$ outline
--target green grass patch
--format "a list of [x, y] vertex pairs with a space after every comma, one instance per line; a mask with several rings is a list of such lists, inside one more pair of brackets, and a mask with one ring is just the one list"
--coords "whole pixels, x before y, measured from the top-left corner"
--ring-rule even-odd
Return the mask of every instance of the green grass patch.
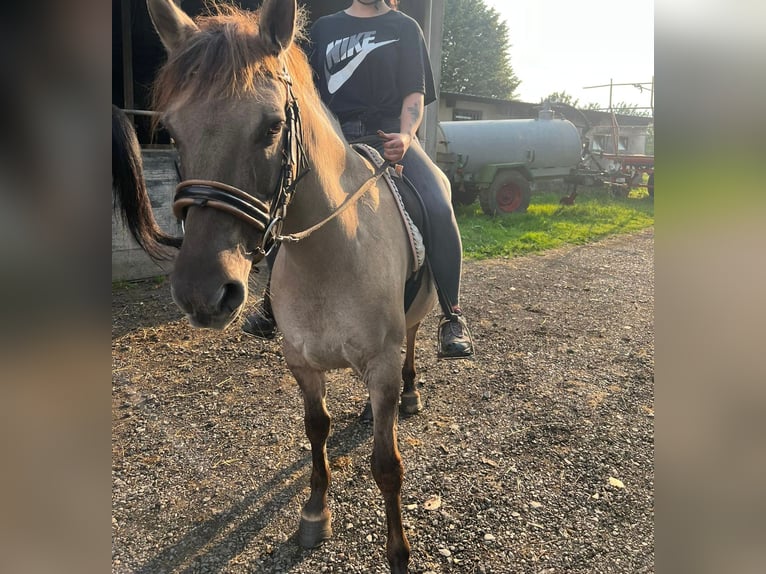
[[654, 224], [654, 207], [645, 189], [633, 189], [626, 198], [613, 197], [606, 189], [580, 189], [574, 206], [562, 206], [558, 203], [562, 195], [554, 193], [533, 194], [527, 214], [516, 213], [503, 216], [489, 217], [483, 214], [477, 201], [469, 206], [460, 206], [455, 210], [462, 237], [464, 258], [471, 259], [506, 258], [537, 252], [570, 244], [583, 244], [596, 241], [611, 235], [638, 231]]

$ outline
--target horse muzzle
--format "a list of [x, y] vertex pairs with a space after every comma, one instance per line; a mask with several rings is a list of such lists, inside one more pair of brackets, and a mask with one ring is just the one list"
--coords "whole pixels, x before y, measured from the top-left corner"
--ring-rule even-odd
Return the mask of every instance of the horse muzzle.
[[171, 281], [171, 291], [172, 297], [177, 306], [184, 312], [192, 327], [222, 330], [232, 323], [239, 315], [244, 305], [247, 295], [247, 288], [245, 284], [239, 281], [230, 281], [222, 285], [208, 296], [203, 295], [198, 289], [186, 290], [183, 286], [179, 286], [175, 281]]

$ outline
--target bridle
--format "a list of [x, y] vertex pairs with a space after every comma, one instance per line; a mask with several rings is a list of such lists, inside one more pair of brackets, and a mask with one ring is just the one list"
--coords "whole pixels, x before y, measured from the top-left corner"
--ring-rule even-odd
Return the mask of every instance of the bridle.
[[267, 203], [236, 187], [212, 180], [191, 179], [182, 181], [176, 187], [173, 203], [173, 213], [183, 224], [188, 208], [192, 206], [209, 207], [231, 214], [263, 233], [261, 243], [256, 249], [256, 254], [262, 257], [268, 254], [279, 240], [284, 218], [295, 191], [297, 183], [310, 171], [302, 141], [302, 129], [299, 105], [292, 89], [292, 79], [285, 69], [280, 78], [285, 82], [287, 95], [285, 107], [285, 131], [280, 172], [277, 184], [271, 201]]
[[173, 204], [173, 214], [183, 223], [190, 206], [209, 207], [231, 214], [263, 233], [261, 244], [254, 249], [256, 260], [265, 257], [280, 242], [297, 242], [303, 239], [339, 215], [359, 199], [383, 174], [389, 167], [388, 161], [377, 167], [372, 174], [354, 193], [349, 195], [331, 214], [316, 224], [298, 233], [280, 235], [288, 207], [294, 196], [298, 182], [310, 171], [302, 140], [303, 134], [299, 106], [292, 89], [292, 79], [285, 68], [281, 76], [286, 86], [287, 99], [285, 105], [285, 131], [280, 174], [271, 202], [267, 203], [240, 189], [217, 181], [193, 179], [181, 181], [176, 187]]

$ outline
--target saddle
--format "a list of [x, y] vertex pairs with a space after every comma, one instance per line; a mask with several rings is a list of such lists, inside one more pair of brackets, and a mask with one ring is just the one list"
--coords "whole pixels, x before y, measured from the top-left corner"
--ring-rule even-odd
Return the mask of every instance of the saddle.
[[[402, 173], [392, 167], [386, 170], [382, 176], [394, 198], [408, 237], [413, 259], [413, 271], [405, 284], [404, 301], [405, 312], [410, 307], [421, 286], [426, 262], [427, 247], [425, 238], [429, 237], [428, 230], [428, 216], [421, 198], [414, 186]], [[358, 153], [370, 161], [377, 167], [382, 166], [385, 161], [377, 150], [362, 141], [352, 143], [352, 148]]]

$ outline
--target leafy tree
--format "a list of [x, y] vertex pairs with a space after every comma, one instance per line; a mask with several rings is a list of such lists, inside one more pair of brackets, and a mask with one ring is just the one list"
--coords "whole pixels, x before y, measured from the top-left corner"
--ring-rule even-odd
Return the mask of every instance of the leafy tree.
[[501, 20], [498, 12], [485, 4], [483, 0], [446, 0], [442, 49], [442, 63], [441, 90], [446, 91], [506, 99], [512, 99], [520, 82], [513, 72], [508, 51], [510, 45], [507, 25]]
[[625, 102], [620, 102], [616, 104], [613, 104], [613, 108], [614, 112], [620, 114], [644, 117], [649, 117], [651, 114], [649, 110], [643, 109], [637, 109], [639, 106], [633, 104], [629, 104]]
[[575, 99], [572, 95], [567, 93], [565, 90], [561, 92], [554, 92], [545, 97], [541, 99], [541, 103], [544, 103], [546, 101], [566, 104], [576, 108], [579, 107], [579, 99]]
[[541, 99], [541, 103], [547, 101], [561, 103], [569, 105], [578, 109], [597, 110], [600, 108], [599, 104], [591, 102], [583, 106], [579, 103], [579, 99], [574, 98], [573, 96], [565, 91], [560, 92], [554, 92], [544, 98]]

